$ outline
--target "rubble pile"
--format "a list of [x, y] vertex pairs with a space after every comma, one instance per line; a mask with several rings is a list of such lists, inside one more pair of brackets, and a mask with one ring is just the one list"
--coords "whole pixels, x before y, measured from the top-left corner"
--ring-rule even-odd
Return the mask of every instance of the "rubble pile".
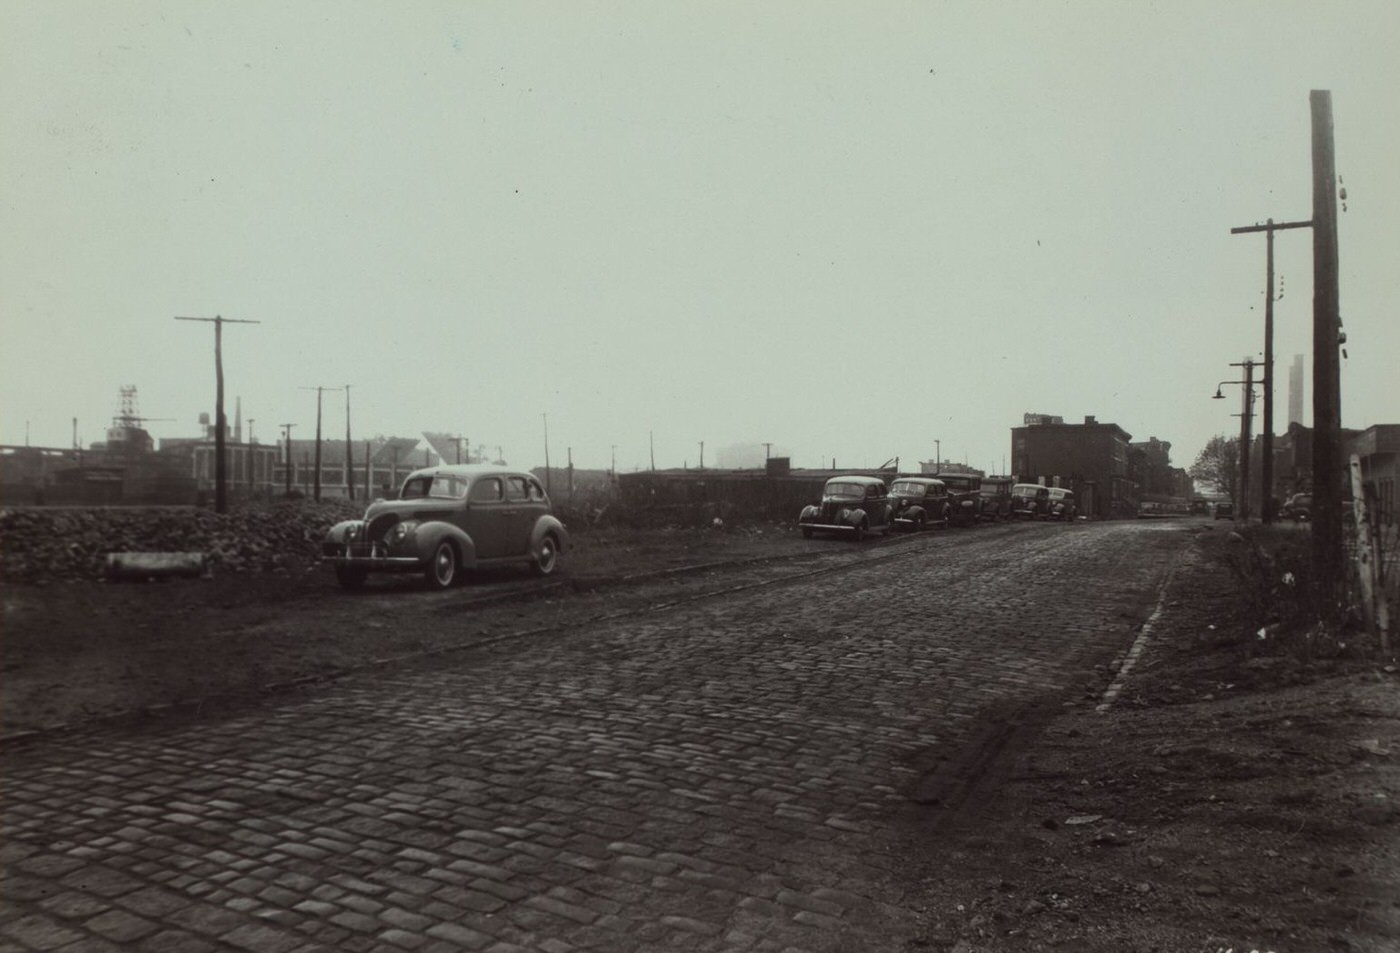
[[342, 500], [318, 502], [300, 501], [235, 507], [222, 516], [205, 509], [169, 508], [31, 508], [0, 510], [0, 578], [13, 583], [102, 578], [107, 554], [124, 552], [197, 552], [205, 554], [212, 572], [253, 572], [282, 570], [316, 560], [325, 531], [338, 520], [360, 516], [364, 504]]

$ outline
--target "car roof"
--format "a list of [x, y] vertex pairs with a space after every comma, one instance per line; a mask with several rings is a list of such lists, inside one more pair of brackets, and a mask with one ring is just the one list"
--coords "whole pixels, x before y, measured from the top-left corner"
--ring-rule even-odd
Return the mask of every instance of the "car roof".
[[864, 485], [878, 485], [882, 487], [886, 484], [881, 478], [870, 476], [855, 474], [851, 474], [832, 477], [826, 481], [827, 485], [834, 483], [848, 483]]
[[895, 482], [917, 482], [925, 484], [942, 484], [943, 480], [939, 478], [922, 476], [900, 476], [895, 478]]
[[473, 480], [480, 477], [496, 475], [528, 477], [534, 479], [533, 475], [524, 471], [492, 464], [445, 464], [436, 466], [418, 469], [409, 473], [405, 479], [427, 476], [451, 475]]

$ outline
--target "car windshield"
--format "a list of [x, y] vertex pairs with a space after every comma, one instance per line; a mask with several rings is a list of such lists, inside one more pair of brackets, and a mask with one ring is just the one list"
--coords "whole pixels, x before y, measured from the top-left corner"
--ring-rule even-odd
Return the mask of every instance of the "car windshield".
[[925, 495], [926, 488], [936, 493], [935, 487], [930, 485], [911, 481], [897, 481], [891, 485], [891, 493], [894, 494], [908, 496], [921, 496]]
[[942, 478], [945, 485], [951, 489], [966, 490], [978, 488], [976, 482], [970, 479], [962, 478], [949, 478]]
[[460, 477], [445, 475], [426, 475], [406, 480], [400, 495], [400, 499], [460, 499], [465, 493], [467, 482]]
[[840, 498], [859, 499], [864, 497], [866, 489], [865, 484], [853, 483], [830, 482], [825, 486], [825, 496]]
[[1039, 496], [1045, 492], [1044, 488], [1037, 485], [1016, 485], [1013, 489], [1014, 494], [1020, 496]]

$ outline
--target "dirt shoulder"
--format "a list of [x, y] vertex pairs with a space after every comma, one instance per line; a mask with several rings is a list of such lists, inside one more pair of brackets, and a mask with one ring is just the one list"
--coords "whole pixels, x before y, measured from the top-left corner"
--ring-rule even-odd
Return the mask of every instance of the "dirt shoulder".
[[1191, 555], [1179, 566], [1134, 666], [1110, 709], [1096, 710], [1113, 670], [1088, 681], [1081, 701], [1058, 712], [997, 712], [968, 739], [973, 750], [995, 741], [1002, 754], [981, 765], [967, 746], [948, 751], [948, 777], [910, 811], [920, 835], [918, 877], [927, 933], [914, 948], [962, 952], [1058, 949], [1086, 952], [1400, 950], [1400, 678], [1393, 663], [1350, 657], [1344, 644], [1306, 663], [1244, 630], [1238, 582], [1222, 568], [1233, 541], [1229, 533], [1204, 531]]

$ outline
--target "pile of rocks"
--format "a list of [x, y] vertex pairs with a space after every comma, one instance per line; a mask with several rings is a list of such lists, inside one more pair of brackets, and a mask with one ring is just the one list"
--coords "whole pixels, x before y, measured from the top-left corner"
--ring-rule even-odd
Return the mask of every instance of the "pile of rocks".
[[316, 560], [325, 531], [338, 520], [360, 516], [364, 504], [342, 500], [316, 502], [302, 501], [236, 507], [223, 516], [204, 509], [170, 508], [28, 508], [0, 511], [0, 578], [14, 583], [103, 578], [107, 554], [122, 552], [197, 552], [205, 554], [211, 570], [241, 572], [275, 571]]

